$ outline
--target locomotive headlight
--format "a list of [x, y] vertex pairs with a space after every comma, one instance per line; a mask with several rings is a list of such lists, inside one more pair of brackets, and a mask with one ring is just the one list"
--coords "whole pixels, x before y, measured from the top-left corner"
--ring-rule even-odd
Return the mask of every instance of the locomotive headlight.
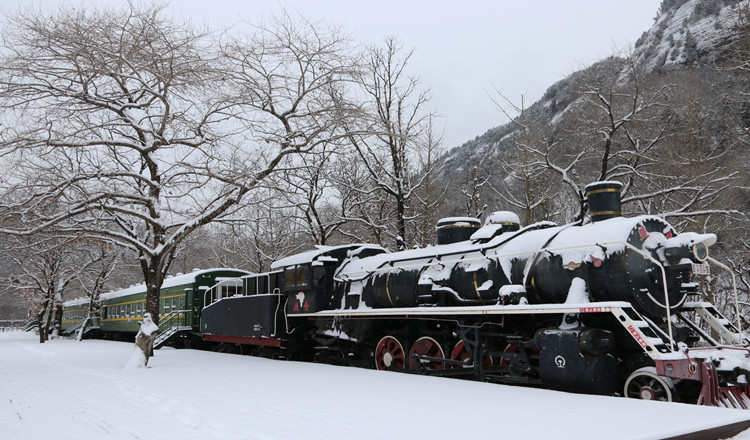
[[686, 262], [682, 259], [688, 259], [695, 263], [703, 263], [709, 258], [709, 247], [716, 242], [716, 236], [713, 234], [700, 234], [688, 232], [679, 234], [666, 240], [664, 254], [670, 264], [682, 264]]
[[692, 246], [692, 251], [693, 255], [698, 262], [704, 262], [708, 259], [709, 255], [709, 251], [708, 246], [705, 242], [700, 242]]

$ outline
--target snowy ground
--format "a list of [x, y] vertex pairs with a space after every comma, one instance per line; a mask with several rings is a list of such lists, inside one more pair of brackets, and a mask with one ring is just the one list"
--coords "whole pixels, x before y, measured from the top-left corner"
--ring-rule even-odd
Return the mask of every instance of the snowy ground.
[[[750, 412], [734, 410], [581, 395], [474, 382], [323, 365], [269, 360], [244, 356], [188, 350], [159, 349], [147, 369], [124, 369], [134, 345], [129, 343], [57, 340], [40, 345], [33, 333], [0, 333], [0, 438], [5, 440], [55, 438], [94, 439], [307, 439], [457, 438], [656, 439], [682, 434], [722, 424], [750, 419]], [[750, 440], [750, 431], [735, 438]]]

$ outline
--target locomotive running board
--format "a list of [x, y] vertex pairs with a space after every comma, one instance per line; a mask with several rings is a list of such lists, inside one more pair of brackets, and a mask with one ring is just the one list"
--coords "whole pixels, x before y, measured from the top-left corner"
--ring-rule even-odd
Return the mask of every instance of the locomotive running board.
[[366, 308], [322, 311], [311, 313], [288, 313], [289, 318], [299, 317], [314, 318], [331, 318], [335, 317], [348, 318], [378, 317], [385, 316], [397, 317], [447, 315], [497, 315], [552, 314], [603, 313], [610, 312], [615, 309], [632, 308], [629, 302], [599, 302], [597, 303], [565, 304], [518, 305], [474, 306], [448, 307], [381, 308]]
[[488, 316], [550, 314], [612, 314], [642, 348], [654, 359], [674, 352], [669, 347], [669, 337], [652, 323], [637, 312], [629, 302], [598, 302], [596, 303], [560, 304], [526, 305], [507, 305], [464, 307], [427, 307], [405, 308], [388, 308], [374, 309], [370, 308], [322, 311], [313, 313], [288, 314], [288, 318], [330, 319], [334, 318], [347, 319], [360, 319], [389, 317], [398, 318], [448, 316]]

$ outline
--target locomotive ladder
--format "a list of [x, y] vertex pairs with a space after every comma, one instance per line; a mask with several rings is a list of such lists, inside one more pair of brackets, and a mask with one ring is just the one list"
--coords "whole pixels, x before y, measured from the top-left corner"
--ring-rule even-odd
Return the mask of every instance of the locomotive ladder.
[[[717, 346], [722, 345], [720, 340], [724, 341], [724, 343], [732, 345], [750, 345], [750, 340], [728, 319], [718, 312], [712, 304], [708, 302], [686, 302], [683, 306], [678, 316], [682, 322], [699, 334], [706, 340]], [[685, 315], [687, 312], [694, 312], [700, 318], [702, 322], [706, 323], [715, 335], [719, 337], [719, 341], [716, 340]]]
[[159, 332], [156, 338], [155, 337], [153, 348], [156, 349], [160, 348], [176, 335], [183, 331], [188, 331], [192, 329], [192, 327], [184, 324], [186, 317], [190, 310], [178, 310], [170, 313], [161, 318], [158, 328], [159, 328]]
[[77, 332], [82, 326], [85, 320], [81, 320], [72, 326], [65, 329], [65, 330], [61, 331], [60, 336], [61, 337], [68, 339], [72, 339], [76, 337], [77, 336]]

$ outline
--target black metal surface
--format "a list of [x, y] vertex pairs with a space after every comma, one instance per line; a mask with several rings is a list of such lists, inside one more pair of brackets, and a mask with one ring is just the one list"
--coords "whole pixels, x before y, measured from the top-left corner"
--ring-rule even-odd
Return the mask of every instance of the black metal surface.
[[546, 386], [558, 390], [605, 395], [610, 395], [619, 390], [619, 366], [617, 360], [611, 355], [596, 356], [584, 355], [580, 349], [580, 343], [581, 329], [561, 330], [550, 329], [540, 331], [536, 337], [536, 343], [540, 350], [539, 361], [540, 378]]
[[593, 222], [621, 216], [621, 197], [620, 192], [622, 188], [622, 184], [618, 182], [599, 182], [589, 185], [585, 188], [586, 196], [589, 208], [589, 213]]
[[454, 243], [468, 240], [481, 226], [480, 220], [467, 218], [455, 219], [448, 218], [446, 219], [441, 219], [437, 224], [437, 244], [441, 245]]
[[223, 298], [207, 307], [203, 310], [201, 318], [201, 333], [213, 335], [251, 337], [276, 337], [277, 310], [281, 314], [283, 308], [279, 304], [282, 296], [272, 294], [248, 296]]

